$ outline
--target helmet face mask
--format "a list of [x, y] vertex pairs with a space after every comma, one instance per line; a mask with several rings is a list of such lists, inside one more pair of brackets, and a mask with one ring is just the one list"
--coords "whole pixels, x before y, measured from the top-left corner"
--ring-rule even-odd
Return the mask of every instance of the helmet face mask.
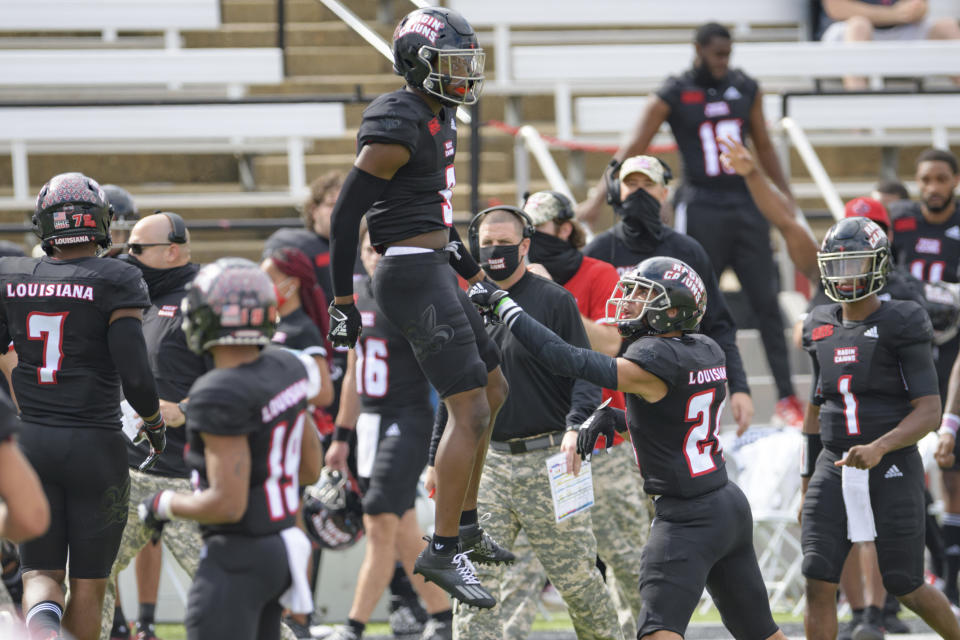
[[697, 331], [706, 307], [706, 292], [702, 281], [697, 273], [682, 261], [658, 257], [648, 259], [622, 276], [607, 303], [605, 323], [616, 325], [623, 338], [634, 338], [646, 335], [658, 335], [676, 331], [687, 332]]
[[316, 484], [306, 487], [303, 499], [303, 518], [308, 537], [321, 548], [333, 550], [341, 550], [353, 546], [364, 535], [362, 500], [353, 480], [339, 471], [324, 468], [320, 478]]
[[479, 46], [475, 33], [466, 20], [456, 12], [442, 7], [426, 7], [414, 11], [403, 18], [396, 28], [393, 39], [394, 69], [398, 74], [403, 76], [409, 86], [423, 91], [438, 98], [444, 105], [451, 106], [476, 103], [480, 95], [484, 78], [485, 54]]
[[854, 302], [879, 292], [885, 284], [890, 255], [888, 238], [881, 228], [868, 218], [852, 217], [840, 221], [827, 232], [817, 258], [821, 279], [826, 295], [835, 302]]

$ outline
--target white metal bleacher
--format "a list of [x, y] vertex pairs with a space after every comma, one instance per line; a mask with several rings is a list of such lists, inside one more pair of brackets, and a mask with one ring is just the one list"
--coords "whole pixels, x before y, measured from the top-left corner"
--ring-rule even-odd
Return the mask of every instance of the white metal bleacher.
[[[658, 87], [667, 76], [682, 71], [691, 61], [692, 49], [691, 45], [573, 45], [513, 47], [514, 74], [506, 93], [554, 92], [558, 137], [568, 138], [573, 135], [571, 102], [573, 94], [646, 92]], [[834, 78], [846, 75], [870, 76], [875, 86], [881, 84], [882, 77], [960, 76], [960, 41], [915, 41], [911, 42], [820, 43], [816, 42], [773, 43], [739, 43], [734, 47], [731, 65], [742, 68], [759, 80], [764, 90], [813, 89], [815, 78]]]
[[179, 31], [217, 29], [220, 25], [220, 0], [3, 0], [0, 4], [0, 30], [7, 32], [81, 32], [89, 31], [101, 33], [104, 43], [117, 43], [118, 31], [163, 32], [165, 47], [177, 49], [180, 45]]
[[345, 134], [344, 105], [340, 103], [257, 101], [253, 102], [92, 106], [36, 106], [32, 107], [0, 105], [0, 148], [12, 156], [14, 193], [12, 197], [0, 198], [0, 209], [28, 209], [32, 207], [28, 162], [29, 153], [54, 154], [94, 150], [98, 153], [239, 153], [286, 151], [288, 166], [289, 190], [278, 194], [212, 194], [204, 200], [191, 199], [192, 206], [230, 206], [231, 202], [294, 204], [306, 190], [305, 149], [309, 140], [339, 137]]
[[0, 87], [33, 88], [59, 92], [66, 88], [72, 91], [105, 87], [129, 89], [135, 87], [159, 87], [175, 90], [190, 86], [217, 87], [225, 88], [227, 97], [236, 98], [244, 95], [247, 85], [280, 83], [283, 79], [282, 50], [274, 48], [197, 48], [172, 50], [162, 49], [45, 50], [0, 50]]

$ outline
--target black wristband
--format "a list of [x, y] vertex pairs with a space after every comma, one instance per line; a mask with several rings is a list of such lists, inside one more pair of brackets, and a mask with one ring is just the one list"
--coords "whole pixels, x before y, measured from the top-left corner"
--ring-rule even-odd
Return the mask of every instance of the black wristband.
[[354, 430], [350, 428], [339, 425], [335, 427], [333, 434], [333, 441], [338, 442], [349, 442], [351, 435]]
[[808, 478], [812, 476], [816, 465], [816, 461], [822, 449], [822, 440], [820, 434], [802, 433], [803, 440], [801, 452], [801, 460], [800, 465], [801, 473], [801, 477]]

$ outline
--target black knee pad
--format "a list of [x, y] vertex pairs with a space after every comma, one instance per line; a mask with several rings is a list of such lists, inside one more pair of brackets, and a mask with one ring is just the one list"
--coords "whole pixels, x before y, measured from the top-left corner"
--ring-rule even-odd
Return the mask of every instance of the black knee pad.
[[805, 553], [802, 562], [802, 573], [804, 577], [834, 583], [839, 582], [839, 575], [842, 569], [842, 564], [839, 568], [828, 558], [819, 554], [809, 553]]
[[923, 583], [923, 578], [900, 571], [890, 571], [886, 572], [882, 572], [882, 579], [883, 585], [887, 592], [895, 596], [903, 596], [908, 594], [920, 587]]

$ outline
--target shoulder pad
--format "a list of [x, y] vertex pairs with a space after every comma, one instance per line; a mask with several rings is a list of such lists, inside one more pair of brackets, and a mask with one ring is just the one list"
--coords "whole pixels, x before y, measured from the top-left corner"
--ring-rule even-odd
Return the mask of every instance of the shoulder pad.
[[815, 342], [826, 338], [832, 336], [838, 324], [836, 314], [838, 303], [830, 303], [815, 307], [807, 316], [804, 320], [803, 327], [803, 348], [809, 350]]
[[398, 90], [378, 97], [363, 111], [363, 119], [384, 118], [396, 118], [405, 120], [418, 121], [432, 118], [434, 114], [421, 99], [410, 91]]
[[645, 370], [655, 375], [669, 385], [675, 385], [680, 368], [675, 355], [667, 339], [655, 337], [642, 337], [630, 344], [623, 355], [624, 358], [636, 364]]
[[894, 342], [899, 346], [921, 342], [933, 342], [933, 328], [928, 314], [918, 303], [912, 300], [891, 300], [883, 303], [891, 309], [886, 316], [887, 320], [884, 324], [889, 325], [880, 330], [893, 334]]

